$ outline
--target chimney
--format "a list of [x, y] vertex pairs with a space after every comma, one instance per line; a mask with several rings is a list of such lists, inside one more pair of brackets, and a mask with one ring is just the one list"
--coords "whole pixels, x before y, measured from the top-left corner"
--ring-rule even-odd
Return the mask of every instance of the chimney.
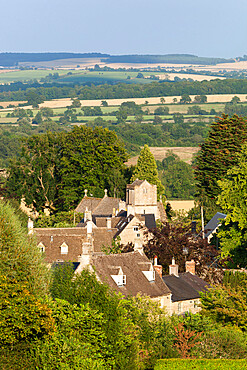
[[111, 219], [109, 216], [106, 220], [107, 225], [107, 229], [111, 229]]
[[92, 212], [88, 210], [88, 207], [86, 207], [84, 214], [84, 222], [88, 221], [92, 221]]
[[134, 252], [138, 251], [141, 255], [144, 255], [142, 240], [139, 238], [137, 239], [135, 239], [134, 242]]
[[169, 275], [174, 275], [178, 277], [178, 266], [179, 265], [175, 264], [175, 260], [173, 256], [172, 260], [172, 264], [170, 265], [169, 266]]
[[87, 232], [87, 236], [91, 236], [92, 235], [92, 231], [93, 225], [92, 221], [88, 221], [86, 226]]
[[105, 193], [104, 198], [107, 197], [107, 189], [105, 189], [104, 192]]
[[28, 226], [27, 224], [28, 228], [28, 234], [33, 234], [33, 221], [29, 216], [28, 221]]
[[191, 274], [195, 275], [195, 261], [193, 259], [190, 261], [186, 261], [185, 265], [186, 269], [186, 272], [190, 272]]
[[84, 189], [84, 197], [87, 197], [87, 194], [88, 190], [86, 189]]
[[154, 258], [154, 268], [158, 275], [162, 278], [162, 265], [158, 265], [158, 263], [157, 265], [158, 259], [156, 255]]

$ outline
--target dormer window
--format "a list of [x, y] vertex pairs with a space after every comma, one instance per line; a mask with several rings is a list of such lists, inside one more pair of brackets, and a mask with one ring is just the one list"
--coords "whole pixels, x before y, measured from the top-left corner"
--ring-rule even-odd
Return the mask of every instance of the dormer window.
[[43, 243], [41, 242], [40, 242], [37, 247], [41, 250], [39, 251], [43, 253], [45, 252], [45, 247]]
[[60, 246], [61, 252], [61, 254], [68, 254], [68, 246], [65, 242]]
[[151, 271], [142, 271], [145, 276], [148, 280], [150, 282], [155, 281], [155, 271], [153, 270], [149, 270]]
[[126, 285], [126, 275], [124, 275], [121, 267], [118, 267], [118, 274], [116, 275], [111, 275], [112, 279], [114, 280], [117, 285], [118, 286], [122, 286]]

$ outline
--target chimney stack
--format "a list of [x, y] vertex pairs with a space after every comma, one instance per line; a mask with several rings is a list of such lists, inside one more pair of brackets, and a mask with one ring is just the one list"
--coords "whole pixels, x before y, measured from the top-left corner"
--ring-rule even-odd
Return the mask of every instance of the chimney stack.
[[33, 234], [33, 221], [29, 216], [28, 221], [28, 234]]
[[107, 225], [107, 229], [111, 229], [111, 218], [109, 217], [107, 217], [106, 221]]
[[86, 226], [87, 232], [87, 236], [91, 236], [92, 235], [92, 231], [93, 225], [92, 221], [88, 221]]
[[195, 261], [193, 259], [190, 261], [186, 261], [185, 265], [186, 269], [186, 272], [190, 272], [191, 274], [195, 275]]
[[154, 268], [158, 275], [162, 278], [162, 265], [158, 265], [158, 259], [156, 255], [154, 258]]
[[105, 189], [104, 191], [105, 195], [104, 193], [104, 198], [107, 197], [107, 189]]
[[175, 260], [173, 256], [172, 260], [172, 264], [170, 265], [169, 266], [169, 275], [174, 275], [178, 277], [178, 266], [179, 265], [175, 264]]
[[92, 221], [92, 212], [88, 210], [88, 207], [86, 207], [84, 214], [84, 222], [88, 221]]
[[84, 189], [84, 197], [87, 197], [87, 194], [88, 190], [86, 189]]

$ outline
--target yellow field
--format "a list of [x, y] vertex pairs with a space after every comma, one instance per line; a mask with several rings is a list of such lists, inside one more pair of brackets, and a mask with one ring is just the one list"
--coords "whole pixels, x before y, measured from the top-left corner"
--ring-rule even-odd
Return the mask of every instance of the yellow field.
[[[151, 152], [154, 156], [156, 160], [160, 160], [161, 161], [165, 158], [168, 151], [172, 151], [175, 154], [179, 156], [179, 158], [187, 163], [191, 163], [193, 156], [193, 155], [197, 153], [199, 149], [199, 147], [150, 147]], [[135, 157], [130, 158], [126, 164], [129, 166], [134, 165], [136, 165], [138, 157], [139, 156], [135, 156]]]
[[[151, 97], [149, 98], [137, 98], [115, 99], [106, 99], [109, 106], [118, 106], [127, 101], [134, 101], [137, 105], [144, 105], [147, 100], [149, 105], [156, 104], [160, 104], [160, 97]], [[238, 96], [242, 102], [246, 102], [246, 94], [220, 94], [218, 95], [207, 95], [207, 100], [209, 103], [224, 102], [229, 102], [234, 96]], [[40, 107], [60, 108], [65, 107], [72, 104], [70, 97], [65, 99], [57, 99], [49, 101], [46, 101], [42, 104], [40, 104]], [[81, 100], [81, 106], [101, 106], [101, 100]], [[182, 96], [170, 96], [168, 97], [164, 97], [165, 101], [165, 104], [172, 104], [175, 97], [179, 101]], [[194, 99], [195, 95], [190, 95], [191, 99]]]

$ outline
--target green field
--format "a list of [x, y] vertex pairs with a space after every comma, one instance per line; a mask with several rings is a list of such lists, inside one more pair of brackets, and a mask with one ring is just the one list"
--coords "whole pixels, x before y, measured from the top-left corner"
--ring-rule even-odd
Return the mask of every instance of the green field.
[[18, 71], [4, 72], [0, 73], [0, 83], [4, 83], [19, 82], [17, 81], [23, 82], [33, 80], [35, 79], [38, 80], [47, 76], [51, 73], [52, 74], [57, 73], [60, 75], [67, 75], [68, 72], [75, 73], [75, 71], [71, 70], [20, 70]]
[[246, 359], [237, 360], [223, 359], [169, 359], [165, 360], [159, 360], [155, 366], [153, 370], [192, 370], [190, 369], [197, 370], [214, 370], [218, 369], [225, 370], [238, 370], [247, 369], [247, 363]]

